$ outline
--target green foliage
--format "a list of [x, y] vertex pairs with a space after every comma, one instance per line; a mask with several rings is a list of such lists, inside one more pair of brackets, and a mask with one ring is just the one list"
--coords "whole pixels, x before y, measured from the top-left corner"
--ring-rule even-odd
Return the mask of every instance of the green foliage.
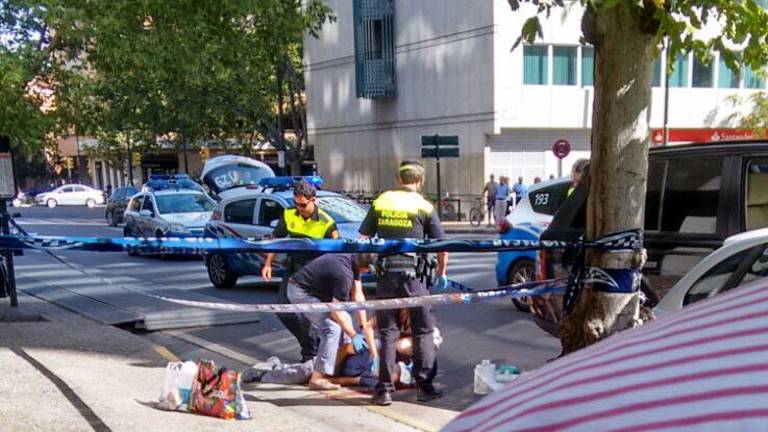
[[[283, 65], [283, 71], [300, 70], [302, 40], [305, 33], [317, 35], [323, 23], [334, 18], [321, 0], [222, 0], [218, 2], [130, 0], [84, 2], [75, 0], [0, 0], [3, 39], [0, 54], [1, 82], [0, 132], [11, 134], [15, 141], [41, 147], [42, 138], [75, 132], [103, 138], [104, 143], [96, 150], [107, 158], [118, 158], [128, 133], [138, 141], [139, 148], [154, 146], [157, 138], [193, 143], [207, 140], [246, 139], [251, 143], [257, 132], [273, 140], [277, 94], [281, 93], [294, 102], [302, 100], [296, 93], [303, 91], [303, 78], [283, 77], [283, 86], [277, 86], [277, 65]], [[56, 112], [43, 113], [38, 109], [42, 102], [28, 96], [25, 89], [32, 80], [43, 76], [56, 96]], [[289, 108], [303, 109], [300, 103], [290, 103]]]
[[734, 107], [739, 108], [745, 103], [750, 107], [750, 111], [747, 115], [733, 114], [729, 120], [738, 124], [739, 128], [747, 129], [753, 131], [756, 136], [765, 138], [768, 137], [768, 93], [761, 91], [751, 94], [746, 99], [736, 95], [729, 97], [729, 101], [733, 104]]

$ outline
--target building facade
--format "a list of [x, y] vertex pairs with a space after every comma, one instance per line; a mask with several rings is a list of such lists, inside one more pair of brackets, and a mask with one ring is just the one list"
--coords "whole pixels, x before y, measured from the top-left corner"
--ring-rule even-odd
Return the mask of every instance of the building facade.
[[[593, 90], [594, 49], [579, 44], [582, 10], [578, 2], [566, 2], [567, 6], [542, 19], [544, 37], [533, 45], [513, 47], [525, 20], [535, 12], [529, 4], [514, 13], [506, 0], [327, 0], [339, 20], [325, 24], [319, 38], [305, 37], [305, 56], [309, 141], [314, 147], [318, 170], [332, 189], [378, 191], [392, 186], [399, 159], [420, 157], [422, 135], [458, 135], [460, 158], [441, 160], [443, 189], [453, 194], [479, 194], [489, 174], [523, 177], [527, 184], [537, 177], [567, 175], [574, 160], [589, 156]], [[751, 70], [733, 74], [716, 55], [710, 64], [702, 64], [691, 55], [674, 58], [675, 70], [667, 78], [665, 52], [654, 64], [654, 83], [651, 116], [654, 143], [659, 144], [659, 132], [664, 126], [665, 98], [668, 102], [668, 125], [670, 141], [699, 137], [743, 136], [746, 132], [733, 129], [734, 115], [749, 108], [729, 102], [733, 95], [744, 98], [766, 86], [764, 80]], [[551, 151], [554, 141], [565, 139], [570, 143], [571, 153], [560, 163]], [[428, 192], [435, 191], [435, 175], [428, 176]], [[424, 160], [429, 172], [434, 173], [434, 160]]]

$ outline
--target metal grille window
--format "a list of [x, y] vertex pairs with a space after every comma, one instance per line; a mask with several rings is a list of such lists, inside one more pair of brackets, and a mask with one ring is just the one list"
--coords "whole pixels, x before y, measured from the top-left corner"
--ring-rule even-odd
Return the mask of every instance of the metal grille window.
[[354, 28], [355, 36], [356, 88], [357, 97], [372, 98], [392, 97], [396, 95], [396, 74], [394, 28], [394, 0], [354, 0], [353, 7], [355, 24]]

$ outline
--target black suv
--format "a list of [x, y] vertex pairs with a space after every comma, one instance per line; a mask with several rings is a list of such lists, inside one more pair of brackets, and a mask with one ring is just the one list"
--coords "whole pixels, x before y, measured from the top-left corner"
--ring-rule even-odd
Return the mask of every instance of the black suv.
[[[644, 269], [644, 291], [664, 295], [676, 281], [704, 257], [721, 246], [726, 237], [749, 230], [768, 227], [768, 141], [735, 141], [652, 148], [649, 153], [649, 167], [645, 211], [645, 246], [648, 252], [648, 260]], [[576, 240], [585, 232], [586, 201], [589, 169], [580, 185], [558, 210], [551, 223], [541, 236], [542, 240]], [[539, 278], [564, 277], [574, 258], [574, 252], [557, 250], [540, 253]], [[553, 335], [562, 310], [560, 298], [545, 302], [541, 299], [533, 309], [537, 323]]]
[[123, 222], [123, 215], [128, 202], [131, 197], [139, 192], [139, 188], [132, 186], [117, 187], [108, 199], [105, 211], [105, 219], [108, 225], [114, 227]]

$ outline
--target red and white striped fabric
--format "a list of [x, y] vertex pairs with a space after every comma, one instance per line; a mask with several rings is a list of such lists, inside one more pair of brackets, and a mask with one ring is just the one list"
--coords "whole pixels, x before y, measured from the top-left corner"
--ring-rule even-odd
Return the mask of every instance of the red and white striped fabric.
[[514, 382], [488, 396], [469, 408], [445, 427], [445, 431], [655, 431], [663, 430], [718, 431], [768, 431], [768, 279], [764, 279], [685, 308], [681, 311], [635, 329], [629, 330], [521, 376]]

